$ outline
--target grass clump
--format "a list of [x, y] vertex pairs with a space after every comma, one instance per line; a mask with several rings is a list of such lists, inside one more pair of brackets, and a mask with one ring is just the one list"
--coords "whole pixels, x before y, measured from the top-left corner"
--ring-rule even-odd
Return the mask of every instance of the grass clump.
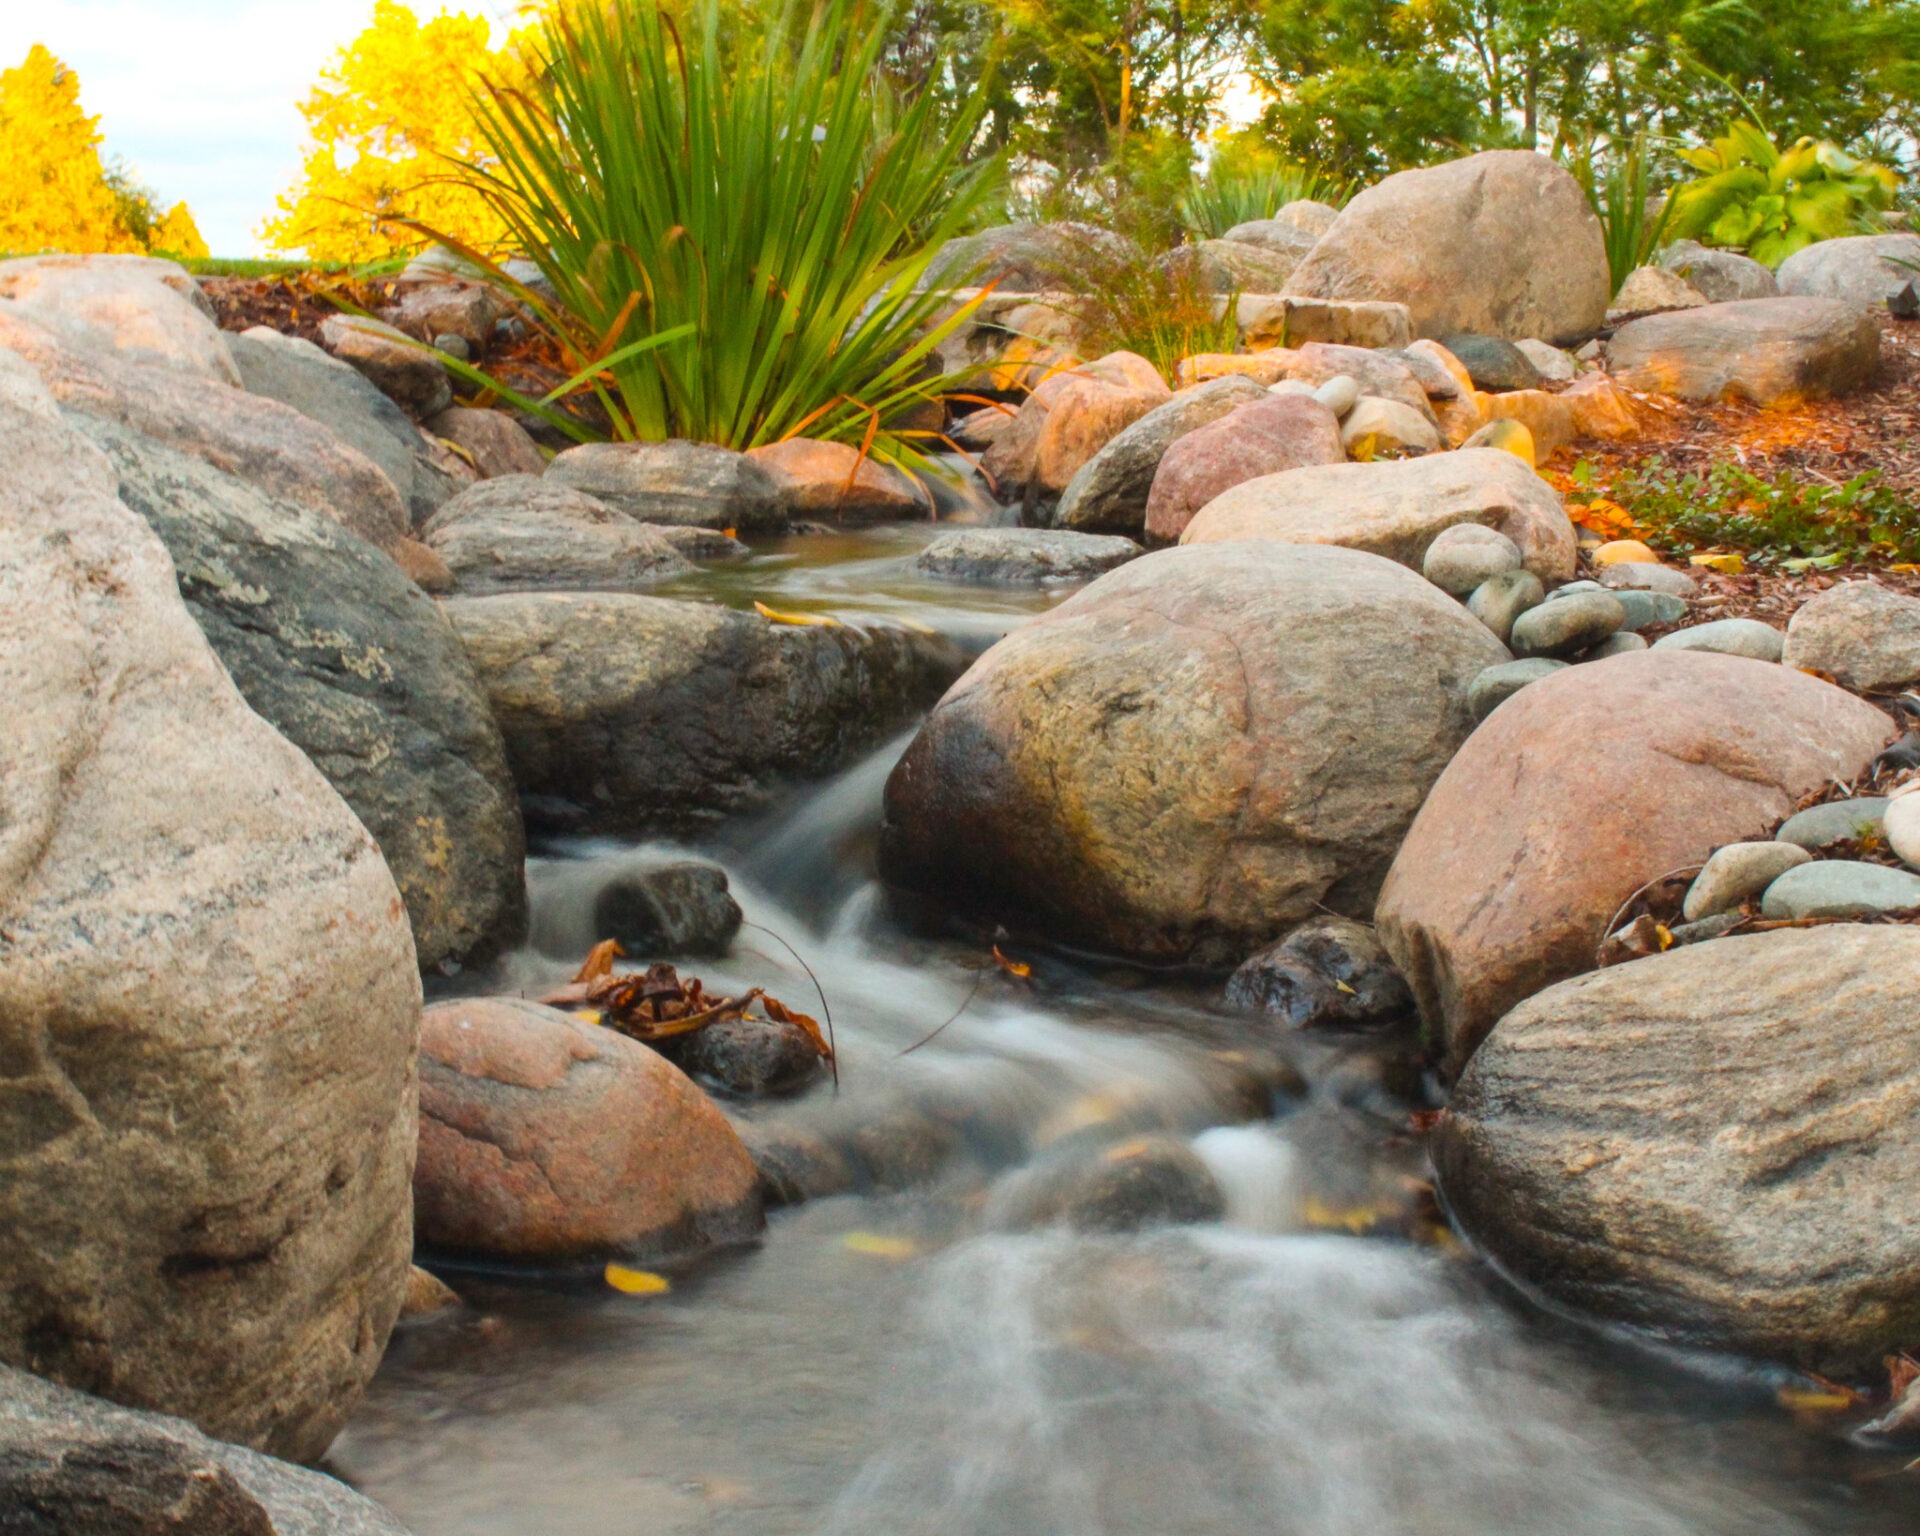
[[1180, 221], [1197, 239], [1220, 238], [1239, 224], [1270, 218], [1289, 203], [1304, 200], [1344, 202], [1343, 190], [1328, 178], [1308, 168], [1295, 165], [1216, 166], [1194, 180], [1178, 203]]
[[1198, 353], [1235, 351], [1238, 345], [1237, 294], [1218, 294], [1208, 283], [1202, 259], [1193, 247], [1181, 247], [1154, 258], [1130, 242], [1089, 239], [1075, 240], [1072, 268], [1083, 295], [1066, 305], [1076, 322], [1081, 339], [1079, 350], [1089, 358], [1124, 349], [1146, 358], [1172, 384], [1180, 359]]

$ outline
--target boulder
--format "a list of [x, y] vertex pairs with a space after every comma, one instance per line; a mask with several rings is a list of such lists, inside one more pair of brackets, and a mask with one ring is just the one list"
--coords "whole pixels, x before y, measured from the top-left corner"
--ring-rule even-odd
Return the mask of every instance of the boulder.
[[415, 526], [430, 516], [454, 490], [449, 478], [427, 461], [427, 443], [407, 415], [359, 371], [310, 342], [260, 325], [227, 339], [244, 388], [252, 394], [279, 401], [315, 421], [377, 465], [395, 487]]
[[915, 560], [915, 569], [923, 574], [947, 580], [1029, 585], [1086, 582], [1143, 554], [1141, 546], [1129, 538], [1052, 529], [988, 528], [959, 530], [934, 539]]
[[6, 1148], [0, 1207], [0, 1358], [81, 1390], [190, 1418], [207, 1431], [299, 1460], [319, 1456], [349, 1413], [377, 1365], [404, 1290], [412, 1237], [408, 1188], [414, 1138], [414, 1047], [421, 989], [403, 903], [372, 839], [308, 759], [249, 708], [187, 613], [163, 544], [115, 498], [112, 467], [68, 425], [24, 364], [0, 354], [0, 690], [10, 714], [0, 745], [0, 921], [7, 957], [0, 969], [0, 1144]]
[[1789, 622], [1781, 658], [1786, 666], [1828, 674], [1852, 689], [1869, 692], [1898, 690], [1920, 680], [1920, 601], [1870, 581], [1851, 581], [1816, 594], [1800, 606]]
[[1498, 336], [1470, 334], [1457, 334], [1443, 338], [1438, 344], [1464, 367], [1475, 391], [1494, 392], [1538, 389], [1542, 381], [1541, 373], [1523, 349], [1514, 342]]
[[1658, 265], [1683, 278], [1710, 302], [1719, 303], [1778, 296], [1779, 288], [1773, 271], [1760, 262], [1737, 252], [1709, 248], [1691, 240], [1681, 240], [1667, 247], [1658, 257]]
[[248, 704], [312, 760], [373, 836], [405, 900], [421, 967], [480, 961], [518, 941], [524, 929], [523, 834], [500, 735], [459, 639], [433, 602], [385, 557], [331, 522], [107, 422], [78, 416], [74, 420], [105, 451], [118, 478], [121, 497], [166, 544], [186, 606]]
[[1225, 491], [1248, 480], [1308, 465], [1331, 465], [1345, 462], [1339, 420], [1327, 407], [1310, 397], [1271, 395], [1266, 399], [1249, 403], [1177, 439], [1161, 459], [1149, 493], [1145, 529], [1149, 541], [1170, 542], [1178, 539], [1196, 513]]
[[546, 467], [545, 476], [557, 485], [591, 495], [644, 522], [756, 533], [782, 532], [788, 522], [781, 488], [767, 469], [744, 454], [710, 444], [673, 440], [655, 443], [633, 442], [586, 444], [563, 451]]
[[1783, 656], [1784, 638], [1781, 632], [1760, 620], [1745, 618], [1734, 618], [1708, 622], [1673, 631], [1654, 642], [1655, 648], [1665, 651], [1693, 651], [1712, 652], [1768, 662], [1779, 662]]
[[1113, 438], [1170, 398], [1170, 392], [1157, 375], [1147, 384], [1119, 385], [1091, 378], [1069, 380], [1049, 403], [1034, 442], [1032, 471], [1027, 480], [1029, 501], [1057, 501], [1076, 473], [1096, 456]]
[[[1298, 215], [1290, 216], [1283, 213], [1270, 218], [1245, 221], [1226, 230], [1221, 240], [1227, 243], [1243, 243], [1264, 246], [1291, 256], [1296, 262], [1308, 252], [1317, 241], [1321, 232], [1303, 226]], [[1207, 245], [1216, 242], [1202, 242], [1202, 249]]]
[[1712, 301], [1684, 277], [1664, 266], [1644, 265], [1634, 269], [1625, 280], [1610, 305], [1609, 315], [1629, 316], [1704, 306]]
[[1833, 298], [1780, 297], [1711, 305], [1645, 317], [1621, 326], [1608, 345], [1608, 363], [1614, 379], [1628, 389], [1701, 401], [1739, 399], [1764, 407], [1790, 408], [1802, 402], [1844, 394], [1867, 383], [1879, 362], [1879, 331], [1868, 312]]
[[1280, 943], [1244, 961], [1228, 981], [1224, 1001], [1228, 1007], [1259, 1011], [1294, 1029], [1374, 1027], [1407, 1017], [1414, 1011], [1411, 994], [1370, 926], [1340, 917], [1320, 917], [1301, 924]]
[[781, 780], [824, 776], [908, 724], [959, 670], [960, 658], [949, 642], [915, 631], [887, 627], [791, 626], [706, 603], [616, 594], [553, 593], [451, 599], [442, 605], [465, 644], [500, 725], [520, 792], [561, 824], [629, 831], [684, 829], [762, 805]]
[[444, 365], [429, 347], [386, 323], [368, 318], [343, 314], [330, 316], [321, 322], [321, 342], [331, 354], [354, 367], [415, 418], [431, 417], [452, 404], [451, 384]]
[[1809, 789], [1860, 773], [1891, 734], [1884, 714], [1841, 690], [1803, 674], [1734, 657], [1652, 650], [1552, 672], [1509, 699], [1482, 724], [1441, 776], [1407, 836], [1380, 895], [1376, 919], [1382, 939], [1412, 987], [1424, 1021], [1450, 1072], [1457, 1072], [1502, 1014], [1534, 992], [1594, 966], [1596, 950], [1618, 908], [1648, 881], [1702, 862], [1717, 845], [1764, 835]]
[[408, 1536], [387, 1511], [334, 1478], [203, 1435], [182, 1419], [136, 1411], [0, 1366], [0, 1503], [12, 1531], [67, 1536]]
[[804, 438], [792, 438], [751, 450], [748, 457], [770, 473], [790, 518], [861, 522], [926, 517], [932, 509], [926, 492], [899, 470], [876, 460], [848, 444]]
[[452, 498], [421, 530], [421, 539], [446, 562], [462, 592], [471, 595], [534, 589], [633, 591], [694, 569], [659, 528], [645, 525], [606, 502], [542, 477], [514, 474], [481, 481]]
[[1323, 201], [1303, 198], [1286, 203], [1274, 216], [1275, 222], [1292, 227], [1312, 236], [1316, 240], [1327, 232], [1338, 218], [1340, 209]]
[[1777, 279], [1780, 294], [1835, 299], [1869, 309], [1884, 307], [1889, 297], [1917, 277], [1913, 268], [1900, 263], [1920, 263], [1920, 234], [1901, 232], [1889, 234], [1853, 236], [1818, 242], [1788, 257], [1778, 268]]
[[1109, 574], [991, 648], [941, 701], [888, 780], [880, 862], [886, 879], [1107, 952], [1157, 959], [1237, 960], [1322, 908], [1362, 915], [1406, 824], [1469, 727], [1463, 696], [1472, 677], [1507, 653], [1476, 620], [1410, 570], [1352, 550], [1262, 542], [1188, 547], [1147, 556]]
[[1203, 240], [1175, 254], [1183, 257], [1189, 250], [1197, 263], [1201, 286], [1207, 291], [1219, 294], [1258, 293], [1265, 294], [1282, 292], [1301, 260], [1312, 247], [1315, 240], [1293, 232], [1290, 240], [1244, 239], [1230, 232], [1225, 238]]
[[1547, 583], [1572, 578], [1577, 554], [1575, 535], [1558, 493], [1514, 455], [1489, 447], [1378, 463], [1322, 465], [1250, 480], [1219, 495], [1194, 518], [1182, 535], [1182, 544], [1200, 544], [1254, 538], [1296, 543], [1337, 544], [1381, 555], [1418, 570], [1431, 544], [1444, 529], [1465, 523], [1481, 524], [1505, 535], [1519, 547], [1525, 567]]
[[1123, 534], [1138, 538], [1144, 531], [1147, 503], [1158, 464], [1174, 442], [1197, 429], [1221, 418], [1239, 406], [1266, 397], [1262, 386], [1246, 376], [1230, 375], [1185, 388], [1118, 433], [1074, 474], [1062, 494], [1053, 518], [1056, 527], [1079, 532]]
[[1458, 1082], [1432, 1147], [1442, 1190], [1461, 1226], [1503, 1268], [1565, 1307], [1633, 1325], [1668, 1341], [1730, 1350], [1828, 1374], [1864, 1376], [1920, 1332], [1920, 1231], [1899, 1215], [1920, 1172], [1920, 1038], [1912, 1028], [1911, 998], [1920, 981], [1920, 933], [1909, 927], [1844, 925], [1732, 937], [1685, 947], [1561, 983], [1518, 1007], [1501, 1021]]
[[542, 475], [548, 461], [526, 429], [504, 411], [453, 406], [425, 420], [424, 430], [461, 450], [481, 480], [513, 474]]
[[242, 383], [226, 339], [214, 321], [210, 306], [192, 276], [171, 260], [129, 255], [39, 255], [0, 261], [0, 298], [12, 300], [82, 347], [143, 362], [165, 364], [232, 387]]
[[498, 997], [443, 1002], [426, 1009], [420, 1029], [420, 1146], [414, 1181], [418, 1241], [428, 1249], [450, 1255], [520, 1263], [569, 1263], [620, 1257], [648, 1261], [750, 1239], [764, 1228], [757, 1174], [744, 1145], [704, 1093], [661, 1055], [613, 1030], [520, 998]]
[[743, 921], [743, 912], [731, 893], [725, 870], [716, 864], [641, 850], [619, 856], [533, 860], [528, 869], [529, 898], [534, 918], [529, 942], [542, 954], [577, 964], [594, 945], [612, 938], [637, 965], [686, 956], [725, 956]]
[[1256, 349], [1322, 343], [1368, 348], [1405, 348], [1414, 338], [1408, 307], [1396, 302], [1372, 300], [1337, 301], [1286, 295], [1241, 294], [1235, 307], [1243, 346]]
[[1397, 172], [1355, 197], [1292, 276], [1290, 293], [1321, 298], [1394, 300], [1408, 305], [1416, 335], [1436, 337], [1465, 332], [1563, 341], [1587, 335], [1603, 324], [1611, 285], [1601, 228], [1576, 180], [1552, 159], [1530, 151], [1490, 151], [1429, 168]]
[[929, 286], [994, 285], [1003, 294], [1027, 294], [1073, 286], [1073, 280], [1083, 276], [1089, 250], [1108, 259], [1123, 259], [1132, 249], [1123, 238], [1091, 224], [1063, 222], [1046, 224], [1016, 223], [989, 227], [975, 234], [948, 240], [927, 268]]

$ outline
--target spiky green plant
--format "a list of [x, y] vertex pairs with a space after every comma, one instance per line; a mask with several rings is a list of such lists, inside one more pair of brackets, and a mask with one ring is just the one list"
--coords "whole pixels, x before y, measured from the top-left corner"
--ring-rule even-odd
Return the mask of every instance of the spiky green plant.
[[1179, 213], [1184, 226], [1198, 238], [1219, 238], [1238, 224], [1269, 218], [1289, 203], [1305, 199], [1343, 201], [1342, 188], [1321, 173], [1299, 165], [1230, 168], [1217, 166], [1193, 181], [1179, 202]]
[[1656, 205], [1652, 181], [1652, 159], [1644, 136], [1638, 135], [1623, 144], [1615, 144], [1606, 156], [1605, 174], [1598, 173], [1590, 147], [1574, 156], [1571, 167], [1602, 227], [1610, 273], [1611, 293], [1617, 294], [1633, 270], [1648, 263], [1663, 241], [1671, 221], [1675, 198], [1671, 192]]
[[1192, 245], [1152, 258], [1128, 241], [1101, 241], [1082, 236], [1069, 236], [1072, 268], [1081, 294], [1064, 304], [1075, 318], [1081, 348], [1088, 357], [1125, 349], [1146, 358], [1172, 384], [1180, 359], [1199, 353], [1234, 351], [1238, 344], [1237, 295], [1214, 293]]
[[[554, 300], [517, 288], [602, 407], [618, 439], [685, 437], [744, 449], [799, 433], [861, 443], [884, 460], [917, 462], [914, 444], [886, 425], [939, 390], [928, 360], [959, 319], [947, 294], [921, 286], [938, 245], [964, 228], [993, 170], [967, 161], [985, 100], [983, 90], [943, 121], [931, 91], [900, 102], [881, 69], [888, 13], [858, 0], [825, 0], [810, 11], [791, 7], [756, 41], [724, 36], [717, 0], [700, 0], [676, 19], [648, 0], [557, 7], [538, 44], [537, 84], [525, 91], [490, 87], [477, 110], [489, 161], [466, 169], [553, 289]], [[548, 401], [537, 403], [558, 427], [583, 440], [587, 430]]]

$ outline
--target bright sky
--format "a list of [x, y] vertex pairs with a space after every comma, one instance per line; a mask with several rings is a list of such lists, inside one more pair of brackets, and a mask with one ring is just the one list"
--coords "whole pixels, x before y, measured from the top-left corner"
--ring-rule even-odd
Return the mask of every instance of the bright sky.
[[[0, 0], [0, 67], [15, 66], [38, 41], [79, 71], [84, 109], [99, 117], [105, 155], [122, 157], [167, 204], [183, 199], [190, 204], [213, 253], [229, 257], [262, 253], [254, 231], [299, 171], [303, 124], [296, 107], [336, 48], [350, 40], [370, 21], [374, 0]], [[511, 0], [467, 0], [447, 8], [436, 0], [415, 0], [414, 9], [424, 16], [448, 8], [505, 17], [515, 9]]]

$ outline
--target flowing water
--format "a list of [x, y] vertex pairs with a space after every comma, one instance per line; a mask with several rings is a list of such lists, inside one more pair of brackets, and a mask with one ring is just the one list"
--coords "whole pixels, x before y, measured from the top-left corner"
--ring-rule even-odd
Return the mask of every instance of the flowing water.
[[[905, 739], [695, 851], [726, 864], [750, 923], [726, 962], [689, 966], [710, 983], [758, 984], [807, 1009], [813, 984], [765, 928], [802, 951], [832, 1002], [843, 1080], [789, 1101], [736, 1109], [748, 1137], [803, 1148], [844, 1192], [773, 1211], [763, 1242], [673, 1271], [668, 1295], [622, 1296], [589, 1275], [456, 1275], [468, 1312], [404, 1327], [333, 1463], [421, 1536], [1499, 1536], [1717, 1536], [1911, 1533], [1920, 1522], [1920, 1478], [1777, 1406], [1777, 1380], [1734, 1363], [1664, 1354], [1534, 1309], [1447, 1236], [1424, 1193], [1424, 1156], [1407, 1118], [1423, 1099], [1405, 1038], [1285, 1040], [1214, 1007], [1219, 982], [1033, 954], [1027, 979], [1002, 971], [985, 943], [907, 926], [871, 876], [881, 786]], [[982, 642], [1057, 599], [934, 587], [909, 569], [925, 529], [789, 541], [695, 587], [718, 600], [905, 618]], [[1121, 1236], [1020, 1228], [1023, 1195], [1049, 1170], [1149, 1133], [1187, 1141], [1227, 1195], [1223, 1220]], [[529, 873], [536, 904], [589, 900], [593, 860], [616, 868], [628, 846], [580, 843], [547, 849]], [[564, 964], [522, 954], [493, 983], [515, 991], [564, 975]]]

